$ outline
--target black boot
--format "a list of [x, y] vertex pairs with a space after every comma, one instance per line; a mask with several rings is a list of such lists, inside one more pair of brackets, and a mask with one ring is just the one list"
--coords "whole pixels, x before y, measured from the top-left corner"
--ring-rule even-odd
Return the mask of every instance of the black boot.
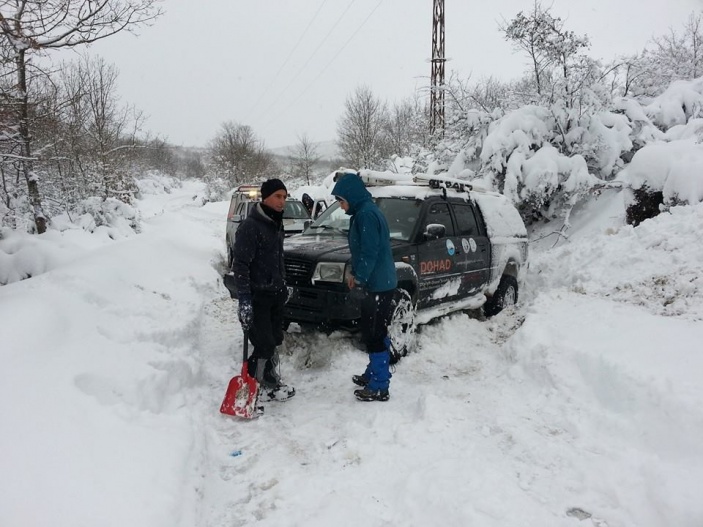
[[257, 364], [258, 362], [256, 358], [252, 356], [247, 359], [247, 366], [248, 372], [251, 377], [253, 377], [258, 380]]
[[260, 381], [260, 399], [265, 402], [273, 400], [280, 401], [285, 401], [293, 397], [296, 393], [294, 388], [287, 385], [282, 382], [279, 371], [279, 363], [277, 353], [272, 358], [265, 361], [262, 374]]
[[368, 375], [364, 374], [360, 374], [362, 375], [353, 375], [352, 378], [353, 383], [359, 386], [364, 387], [368, 384], [369, 380], [369, 379]]
[[366, 388], [355, 390], [354, 394], [357, 399], [358, 400], [367, 402], [372, 401], [382, 401], [384, 402], [389, 400], [389, 390], [370, 390], [367, 386]]

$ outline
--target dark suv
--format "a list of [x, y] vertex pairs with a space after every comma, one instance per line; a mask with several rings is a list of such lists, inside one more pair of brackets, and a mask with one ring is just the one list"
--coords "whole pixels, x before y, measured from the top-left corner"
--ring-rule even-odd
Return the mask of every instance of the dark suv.
[[[394, 318], [389, 331], [395, 356], [405, 354], [411, 346], [416, 325], [457, 310], [482, 308], [489, 317], [517, 300], [518, 278], [527, 254], [526, 230], [517, 211], [504, 197], [497, 194], [472, 192], [467, 184], [430, 178], [384, 184], [366, 174], [367, 187], [388, 221], [398, 280], [396, 293]], [[349, 216], [335, 203], [302, 234], [287, 239], [285, 243], [286, 280], [292, 292], [285, 309], [285, 321], [316, 325], [326, 329], [356, 328], [360, 307], [350, 296], [345, 282], [350, 270], [350, 254], [347, 243]]]

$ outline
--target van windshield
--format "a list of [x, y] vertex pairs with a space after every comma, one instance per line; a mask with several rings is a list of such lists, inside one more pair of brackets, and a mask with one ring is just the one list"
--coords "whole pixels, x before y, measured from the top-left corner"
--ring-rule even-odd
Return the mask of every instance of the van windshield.
[[[403, 241], [410, 241], [413, 236], [422, 204], [421, 200], [406, 198], [375, 198], [374, 201], [386, 218], [389, 226], [391, 239]], [[341, 208], [336, 201], [315, 221], [305, 233], [305, 235], [333, 235], [348, 232], [350, 218]]]
[[283, 214], [283, 219], [310, 219], [310, 216], [307, 210], [304, 206], [302, 202], [298, 201], [292, 201], [290, 200], [285, 202], [285, 208]]

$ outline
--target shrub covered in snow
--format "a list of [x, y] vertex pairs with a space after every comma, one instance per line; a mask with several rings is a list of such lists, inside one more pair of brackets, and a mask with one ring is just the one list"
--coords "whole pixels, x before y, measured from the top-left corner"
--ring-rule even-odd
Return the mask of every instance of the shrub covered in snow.
[[678, 125], [684, 125], [690, 120], [703, 116], [703, 77], [691, 81], [681, 80], [672, 82], [670, 86], [660, 95], [652, 100], [645, 108], [646, 113], [659, 128], [666, 130]]
[[636, 225], [645, 219], [655, 216], [659, 211], [659, 207], [653, 206], [660, 203], [667, 207], [679, 204], [695, 204], [703, 201], [703, 145], [689, 139], [648, 145], [637, 152], [626, 169], [621, 172], [619, 178], [624, 184], [628, 198], [628, 223]]
[[[638, 223], [657, 210], [657, 198], [666, 206], [700, 202], [703, 187], [697, 167], [703, 166], [700, 142], [703, 138], [703, 78], [690, 81], [677, 81], [656, 98], [649, 99], [619, 98], [606, 108], [601, 103], [584, 108], [572, 108], [560, 101], [550, 105], [527, 105], [506, 113], [503, 109], [492, 112], [471, 110], [450, 121], [454, 126], [431, 153], [425, 152], [412, 170], [444, 174], [470, 180], [478, 186], [504, 193], [519, 207], [526, 221], [543, 218], [567, 217], [571, 208], [593, 190], [616, 178], [630, 189], [630, 213], [634, 223]], [[619, 175], [631, 163], [629, 169]]]
[[138, 233], [139, 227], [138, 211], [130, 205], [126, 204], [121, 201], [114, 198], [103, 199], [96, 197], [81, 200], [76, 207], [76, 211], [79, 215], [78, 224], [87, 231], [92, 232], [97, 228], [102, 226], [113, 227], [120, 229], [127, 227]]
[[157, 171], [150, 171], [135, 181], [138, 192], [137, 197], [141, 198], [146, 194], [169, 194], [174, 188], [178, 188], [182, 186], [181, 181], [173, 177], [169, 176]]

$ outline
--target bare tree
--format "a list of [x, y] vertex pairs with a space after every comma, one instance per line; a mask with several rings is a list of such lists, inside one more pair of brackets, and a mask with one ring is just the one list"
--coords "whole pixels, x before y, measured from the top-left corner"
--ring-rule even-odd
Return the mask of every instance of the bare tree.
[[127, 157], [129, 150], [136, 146], [136, 135], [143, 122], [142, 114], [131, 105], [120, 105], [117, 93], [117, 69], [100, 58], [91, 59], [85, 58], [79, 66], [80, 75], [83, 79], [84, 95], [89, 112], [89, 118], [87, 130], [91, 145], [88, 150], [93, 152], [102, 190], [101, 194], [105, 197], [115, 197], [125, 202], [130, 202], [136, 188], [122, 168], [124, 164], [119, 162]]
[[379, 168], [382, 164], [382, 160], [388, 156], [389, 152], [387, 139], [384, 133], [384, 129], [388, 120], [386, 104], [376, 98], [368, 87], [362, 86], [357, 88], [354, 94], [346, 99], [345, 106], [345, 113], [337, 126], [337, 143], [344, 160], [352, 166], [360, 168]]
[[409, 155], [413, 145], [422, 142], [422, 131], [426, 129], [424, 115], [416, 100], [411, 99], [407, 99], [393, 105], [386, 121], [384, 130], [388, 151], [393, 154], [403, 157]]
[[652, 96], [657, 95], [674, 80], [683, 79], [693, 79], [703, 75], [703, 27], [702, 29], [703, 15], [699, 14], [690, 14], [682, 31], [676, 31], [672, 29], [666, 34], [660, 37], [654, 37], [641, 56], [641, 60], [637, 64], [640, 75], [634, 89], [634, 92]]
[[297, 137], [298, 141], [296, 145], [291, 151], [291, 175], [305, 178], [307, 184], [310, 185], [313, 168], [322, 158], [318, 154], [316, 145], [308, 138], [307, 133]]
[[[521, 12], [508, 24], [504, 24], [500, 29], [504, 32], [505, 38], [527, 53], [532, 64], [535, 88], [540, 99], [546, 98], [550, 103], [563, 96], [567, 107], [572, 107], [578, 91], [592, 77], [591, 62], [579, 53], [590, 46], [587, 36], [580, 36], [571, 31], [566, 30], [561, 18], [552, 16], [550, 8], [543, 8], [540, 2], [536, 0], [531, 14], [527, 15]], [[554, 83], [550, 82], [559, 70], [561, 74], [560, 85], [557, 90]], [[548, 86], [552, 93], [547, 93]]]
[[35, 221], [37, 232], [45, 232], [47, 219], [42, 204], [42, 197], [34, 167], [35, 156], [32, 150], [32, 132], [29, 118], [31, 102], [28, 87], [29, 60], [33, 54], [46, 52], [53, 49], [70, 48], [94, 42], [125, 30], [130, 30], [155, 19], [162, 12], [157, 6], [158, 0], [5, 0], [0, 6], [0, 36], [14, 63], [15, 90], [14, 103], [17, 126], [16, 136], [20, 151], [19, 166], [27, 184], [29, 198]]
[[545, 17], [545, 11], [539, 2], [535, 1], [532, 12], [526, 15], [521, 10], [512, 21], [503, 23], [499, 27], [504, 34], [506, 40], [510, 41], [518, 49], [526, 52], [529, 58], [534, 79], [536, 93], [541, 96], [547, 82], [550, 68], [553, 62], [553, 58], [545, 47], [545, 40], [549, 27], [549, 22]]
[[222, 124], [220, 132], [211, 142], [210, 151], [212, 162], [221, 177], [225, 179], [233, 186], [239, 183], [249, 182], [266, 176], [276, 167], [272, 156], [265, 150], [264, 146], [254, 133], [251, 127], [229, 121]]

